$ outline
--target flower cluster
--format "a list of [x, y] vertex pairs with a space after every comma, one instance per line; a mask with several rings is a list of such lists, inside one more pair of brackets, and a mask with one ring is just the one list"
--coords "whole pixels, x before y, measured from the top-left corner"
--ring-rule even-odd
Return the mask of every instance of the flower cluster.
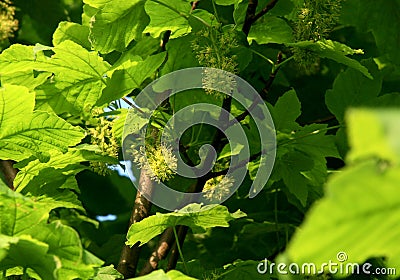
[[[91, 137], [91, 143], [98, 146], [104, 155], [110, 156], [116, 158], [118, 157], [118, 152], [119, 146], [115, 137], [112, 132], [112, 121], [109, 120], [102, 116], [98, 116], [103, 112], [101, 109], [95, 109], [92, 114], [96, 122], [96, 126], [88, 129]], [[91, 169], [100, 175], [109, 175], [111, 172], [106, 163], [102, 162], [90, 162]]]
[[173, 153], [171, 148], [161, 143], [157, 148], [151, 147], [146, 148], [143, 146], [136, 150], [134, 146], [131, 147], [132, 150], [133, 162], [137, 164], [140, 169], [144, 170], [149, 177], [153, 180], [159, 183], [162, 181], [167, 181], [172, 178], [175, 174], [177, 169], [177, 159]]
[[0, 0], [0, 42], [7, 40], [9, 38], [13, 37], [13, 32], [15, 32], [18, 28], [18, 21], [14, 19], [15, 13], [15, 7], [11, 6], [11, 2], [8, 0]]
[[[195, 52], [200, 65], [210, 68], [217, 68], [231, 73], [235, 73], [237, 68], [236, 56], [231, 54], [232, 49], [238, 46], [238, 44], [232, 32], [221, 32], [215, 29], [211, 28], [199, 32], [197, 38], [192, 43], [192, 47]], [[207, 93], [218, 98], [226, 98], [227, 94], [220, 93], [221, 89], [230, 92], [236, 87], [236, 82], [233, 75], [225, 75], [221, 72], [213, 71], [204, 71], [203, 86], [206, 92]]]
[[[294, 28], [294, 37], [296, 41], [309, 41], [307, 40], [317, 41], [326, 38], [329, 34], [334, 26], [337, 24], [341, 9], [341, 4], [343, 0], [305, 0], [303, 4], [299, 6]], [[295, 59], [303, 69], [311, 73], [317, 71], [319, 64], [319, 57], [309, 50], [298, 48], [294, 48], [294, 55]]]
[[203, 190], [203, 195], [207, 200], [211, 201], [217, 199], [217, 200], [221, 200], [225, 197], [229, 195], [234, 184], [234, 179], [228, 176], [221, 175], [214, 178], [209, 179], [205, 184]]

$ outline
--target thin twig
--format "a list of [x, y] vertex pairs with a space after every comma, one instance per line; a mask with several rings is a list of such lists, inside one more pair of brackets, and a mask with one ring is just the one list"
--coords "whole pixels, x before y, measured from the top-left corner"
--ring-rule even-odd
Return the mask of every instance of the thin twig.
[[[136, 244], [131, 247], [124, 245], [121, 254], [120, 260], [117, 269], [121, 274], [123, 274], [125, 279], [132, 278], [135, 276], [141, 248], [137, 242]], [[144, 197], [138, 190], [129, 223], [129, 227], [133, 224], [138, 222], [149, 216], [149, 214], [151, 207], [151, 202]], [[145, 171], [141, 171], [139, 183], [141, 187], [141, 189], [147, 192], [147, 195], [151, 195], [152, 188], [153, 184], [150, 178]]]
[[271, 71], [271, 72], [267, 81], [262, 91], [262, 96], [264, 100], [267, 96], [270, 90], [278, 72], [283, 59], [283, 53], [280, 51], [277, 56], [277, 59], [275, 65], [277, 65], [277, 67]]
[[6, 182], [8, 186], [11, 190], [14, 190], [14, 186], [13, 182], [17, 174], [18, 170], [13, 167], [14, 162], [10, 160], [0, 160], [0, 169], [4, 175]]
[[195, 10], [197, 7], [200, 1], [199, 0], [197, 1], [193, 1], [192, 3], [191, 12]]

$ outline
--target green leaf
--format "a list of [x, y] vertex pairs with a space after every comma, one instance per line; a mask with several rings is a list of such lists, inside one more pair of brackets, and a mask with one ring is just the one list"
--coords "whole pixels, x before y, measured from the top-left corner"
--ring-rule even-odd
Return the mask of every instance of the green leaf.
[[364, 62], [363, 63], [369, 70], [372, 74], [374, 78], [373, 80], [368, 79], [359, 72], [353, 69], [348, 69], [338, 75], [334, 81], [333, 88], [327, 91], [325, 97], [328, 108], [336, 117], [341, 124], [344, 120], [345, 111], [352, 107], [365, 105], [372, 101], [374, 103], [382, 88], [382, 77], [375, 63], [371, 60]]
[[94, 268], [103, 264], [103, 262], [96, 257], [86, 260], [86, 254], [83, 249], [79, 235], [73, 228], [64, 225], [59, 222], [54, 222], [47, 225], [38, 225], [28, 230], [29, 234], [33, 236], [37, 239], [49, 245], [48, 253], [57, 256], [61, 262], [61, 266], [58, 271], [58, 279], [74, 279], [78, 278], [85, 279], [90, 279], [94, 273]]
[[27, 235], [23, 235], [18, 237], [11, 237], [0, 234], [0, 271], [19, 266], [32, 269], [43, 279], [58, 279], [56, 275], [57, 268], [60, 268], [60, 260], [48, 252], [49, 248], [48, 245], [33, 238]]
[[123, 275], [116, 270], [113, 265], [108, 265], [110, 266], [103, 267], [99, 269], [96, 275], [93, 279], [94, 280], [109, 280], [122, 279], [123, 277]]
[[28, 71], [23, 71], [15, 73], [11, 75], [6, 75], [1, 77], [1, 82], [4, 86], [6, 84], [17, 85], [22, 85], [32, 91], [38, 86], [46, 82], [46, 81], [51, 75], [51, 73], [45, 72], [38, 72], [30, 70], [26, 70]]
[[399, 121], [400, 123], [400, 114], [399, 110], [381, 110], [353, 109], [347, 113], [347, 120], [350, 125], [348, 129], [349, 141], [352, 148], [347, 159], [350, 161], [362, 160], [368, 158], [372, 158], [377, 157], [384, 160], [388, 160], [394, 163], [399, 163], [400, 155], [400, 147], [398, 137], [400, 130]]
[[243, 1], [244, 0], [215, 0], [215, 4], [225, 6], [231, 5], [233, 4], [237, 4]]
[[166, 273], [162, 270], [156, 270], [149, 274], [144, 276], [133, 278], [130, 279], [149, 280], [196, 280], [196, 278], [193, 278], [185, 275], [179, 271], [175, 270], [171, 270]]
[[312, 262], [318, 267], [330, 260], [337, 262], [336, 255], [340, 252], [345, 252], [349, 258], [347, 262], [356, 263], [362, 263], [371, 257], [386, 256], [388, 267], [400, 267], [400, 248], [397, 243], [400, 236], [400, 199], [398, 195], [400, 180], [400, 171], [399, 167], [383, 170], [373, 162], [365, 162], [357, 166], [349, 167], [329, 180], [325, 197], [309, 211], [306, 220], [289, 244], [286, 254], [289, 260], [300, 264]]
[[[325, 181], [327, 176], [326, 157], [339, 157], [335, 143], [335, 137], [332, 135], [325, 135], [327, 130], [327, 125], [315, 124], [302, 127], [287, 134], [278, 133], [278, 139], [281, 138], [278, 142], [278, 146], [275, 166], [270, 180], [274, 182], [282, 180], [290, 194], [294, 196], [300, 203], [300, 205], [294, 204], [302, 209], [313, 202], [313, 199], [318, 198], [321, 194], [321, 187]], [[257, 162], [254, 162], [249, 166], [250, 176], [254, 176], [254, 169], [257, 168]]]
[[312, 169], [314, 164], [313, 160], [306, 155], [297, 151], [286, 153], [286, 154], [279, 158], [277, 163], [276, 168], [278, 175], [283, 181], [290, 193], [292, 193], [300, 202], [304, 208], [307, 204], [309, 183], [306, 177], [301, 172]]
[[189, 47], [194, 39], [193, 35], [190, 34], [183, 37], [178, 38], [170, 40], [166, 46], [167, 54], [167, 60], [161, 71], [162, 75], [178, 70], [186, 68], [198, 66], [198, 61], [195, 56], [195, 54], [190, 47]]
[[355, 0], [343, 2], [343, 6], [341, 18], [341, 22], [347, 25], [355, 25], [360, 32], [367, 32], [371, 30], [379, 50], [380, 54], [388, 57], [388, 60], [400, 66], [400, 55], [398, 50], [400, 49], [400, 36], [397, 27], [400, 22], [400, 1], [396, 0], [386, 0], [383, 4], [379, 2], [371, 0]]
[[138, 40], [142, 37], [142, 33], [149, 21], [148, 17], [145, 12], [144, 7], [145, 1], [139, 0], [128, 1], [120, 0], [110, 0], [106, 1], [102, 0], [92, 0], [83, 2], [99, 9], [97, 12], [91, 19], [90, 34], [90, 39], [95, 49], [102, 53], [108, 53], [115, 50], [120, 51], [125, 50], [129, 43], [134, 40]]
[[25, 166], [18, 168], [20, 169], [14, 181], [15, 188], [20, 191], [35, 178], [43, 180], [43, 182], [50, 182], [57, 178], [52, 177], [51, 172], [47, 176], [45, 172], [41, 175], [44, 177], [39, 176], [39, 172], [45, 170], [46, 168], [59, 169], [61, 170], [67, 167], [71, 168], [64, 170], [70, 175], [74, 175], [86, 168], [78, 163], [91, 161], [104, 162], [112, 164], [117, 164], [118, 160], [112, 157], [103, 154], [103, 153], [98, 146], [83, 144], [85, 145], [80, 145], [74, 148], [70, 148], [65, 154], [57, 151], [50, 151], [50, 160], [46, 162], [41, 162], [38, 160], [34, 160], [30, 162]]
[[35, 203], [32, 200], [10, 190], [6, 189], [7, 190], [0, 190], [0, 196], [1, 200], [0, 209], [0, 233], [5, 234], [10, 236], [17, 235], [39, 223], [48, 219], [48, 212], [52, 209], [44, 203]]
[[370, 79], [374, 79], [373, 78], [366, 67], [362, 65], [357, 61], [346, 56], [348, 55], [359, 54], [363, 54], [363, 51], [359, 49], [355, 50], [345, 45], [335, 41], [327, 40], [320, 40], [316, 42], [310, 41], [305, 41], [294, 43], [288, 43], [285, 45], [292, 47], [296, 47], [309, 50], [315, 53], [321, 57], [331, 59], [339, 63], [343, 64], [360, 72], [364, 75]]
[[277, 17], [269, 16], [264, 17], [262, 21], [258, 21], [252, 25], [247, 39], [250, 44], [255, 40], [258, 44], [279, 43], [277, 44], [286, 43], [291, 43], [294, 41], [293, 36], [293, 31], [290, 26], [286, 22], [286, 21]]
[[0, 89], [0, 132], [7, 127], [9, 122], [18, 122], [25, 119], [26, 114], [31, 114], [34, 108], [35, 100], [34, 94], [29, 92], [28, 88], [21, 86], [8, 85], [4, 85]]
[[204, 232], [207, 228], [218, 227], [227, 227], [229, 226], [228, 222], [232, 220], [247, 216], [239, 210], [233, 214], [229, 213], [227, 208], [225, 206], [217, 205], [210, 205], [202, 207], [198, 204], [190, 204], [176, 212], [165, 214], [158, 213], [130, 226], [127, 236], [127, 245], [132, 246], [139, 241], [141, 246], [146, 243], [169, 227], [180, 225], [184, 225], [190, 227], [195, 232]]
[[[397, 194], [400, 183], [399, 148], [397, 137], [399, 130], [400, 113], [396, 111], [376, 111], [361, 109], [353, 109], [347, 116], [350, 138], [351, 150], [349, 158], [354, 163], [342, 171], [332, 176], [328, 182], [326, 196], [310, 210], [306, 220], [294, 237], [286, 251], [286, 255], [290, 260], [298, 263], [313, 262], [317, 267], [328, 260], [336, 261], [337, 252], [345, 252], [348, 257], [347, 262], [356, 263], [362, 263], [372, 257], [387, 257], [388, 267], [399, 267], [400, 249], [397, 241], [400, 235], [399, 219], [400, 213], [400, 199]], [[376, 159], [397, 159], [391, 165]]]
[[55, 31], [53, 35], [53, 45], [56, 46], [65, 41], [69, 40], [74, 42], [88, 50], [92, 49], [89, 40], [89, 27], [85, 26], [72, 22], [63, 21], [59, 23], [58, 27]]
[[139, 57], [136, 57], [132, 60], [127, 61], [122, 64], [115, 69], [112, 70], [112, 76], [103, 92], [103, 96], [97, 103], [98, 105], [102, 105], [114, 100], [120, 99], [130, 93], [133, 89], [140, 88], [142, 84], [147, 78], [151, 78], [155, 73], [157, 69], [161, 66], [164, 61], [166, 57], [166, 53], [165, 52], [150, 56], [143, 60]]
[[289, 132], [295, 129], [299, 128], [299, 126], [296, 122], [296, 120], [301, 114], [301, 105], [299, 100], [294, 90], [290, 90], [280, 97], [271, 111], [273, 118], [276, 131], [287, 131]]
[[[60, 204], [50, 199], [32, 198], [25, 197], [18, 193], [6, 189], [0, 191], [1, 204], [0, 205], [0, 234], [11, 236], [23, 236], [28, 235], [39, 241], [44, 243], [46, 247], [46, 253], [51, 255], [58, 260], [57, 271], [58, 279], [73, 279], [78, 278], [89, 279], [94, 273], [94, 268], [99, 266], [103, 263], [95, 257], [88, 258], [90, 255], [83, 250], [78, 233], [70, 227], [63, 225], [59, 222], [47, 223], [49, 216], [49, 211], [55, 207], [60, 207]], [[13, 259], [9, 257], [4, 260], [9, 261]], [[23, 264], [13, 264], [17, 266]], [[40, 274], [38, 270], [34, 270]]]
[[328, 125], [320, 124], [311, 124], [303, 127], [292, 135], [292, 142], [287, 143], [294, 146], [297, 149], [310, 154], [315, 159], [321, 156], [324, 157], [339, 157], [334, 141], [334, 135], [325, 135], [328, 129]]
[[130, 60], [135, 60], [132, 58], [140, 56], [143, 59], [147, 58], [148, 56], [160, 50], [160, 44], [159, 40], [150, 36], [143, 36], [143, 38], [138, 41], [134, 42], [136, 43], [126, 51], [122, 53], [120, 57], [113, 65], [113, 69], [116, 69], [117, 67]]
[[234, 155], [238, 155], [240, 153], [244, 146], [242, 144], [235, 142], [234, 144], [233, 142], [233, 147], [231, 148], [230, 144], [225, 145], [221, 152], [219, 154], [217, 160], [224, 159], [222, 158], [230, 157]]
[[[9, 121], [6, 125], [0, 132], [0, 142], [3, 146], [3, 148], [0, 152], [0, 158], [9, 159], [20, 160], [29, 156], [29, 155], [33, 155], [42, 160], [48, 160], [48, 151], [53, 149], [61, 151], [66, 151], [68, 147], [79, 143], [84, 136], [83, 130], [77, 127], [75, 127], [55, 115], [44, 112], [34, 112], [30, 117], [29, 114], [31, 112], [27, 112], [25, 116], [25, 120], [17, 123], [13, 120]], [[8, 153], [11, 150], [19, 153], [19, 155], [10, 157]]]
[[260, 263], [259, 261], [248, 260], [242, 261], [244, 260], [237, 260], [231, 264], [229, 264], [224, 266], [224, 270], [221, 275], [219, 275], [217, 279], [222, 280], [228, 280], [232, 279], [239, 280], [246, 280], [250, 279], [255, 280], [276, 279], [271, 277], [273, 275], [266, 274], [262, 274], [257, 271], [257, 268]]
[[209, 24], [207, 19], [213, 18], [213, 15], [203, 10], [197, 9], [192, 12], [190, 2], [182, 0], [148, 0], [145, 5], [145, 9], [150, 18], [150, 24], [145, 28], [144, 33], [150, 33], [151, 36], [156, 38], [160, 37], [161, 33], [168, 30], [172, 32], [170, 36], [171, 39], [186, 35], [191, 32], [191, 27], [188, 19], [193, 18]]
[[49, 72], [54, 74], [53, 78], [37, 88], [37, 102], [36, 106], [42, 109], [56, 112], [58, 114], [69, 112], [84, 114], [83, 110], [90, 110], [97, 102], [106, 83], [103, 76], [109, 68], [108, 63], [103, 61], [96, 52], [90, 52], [74, 42], [67, 40], [52, 48], [54, 55], [49, 58], [45, 56], [42, 51], [35, 52], [32, 46], [13, 45], [0, 55], [0, 74], [3, 76], [11, 76], [20, 72], [32, 71], [33, 76], [33, 70]]

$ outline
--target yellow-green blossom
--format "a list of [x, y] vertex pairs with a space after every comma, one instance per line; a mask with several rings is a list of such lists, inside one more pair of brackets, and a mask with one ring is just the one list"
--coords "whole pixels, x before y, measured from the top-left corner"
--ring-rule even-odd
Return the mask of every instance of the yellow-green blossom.
[[[118, 152], [119, 146], [113, 134], [112, 129], [112, 121], [108, 120], [104, 116], [98, 117], [103, 111], [100, 109], [95, 109], [92, 114], [97, 122], [96, 126], [88, 129], [91, 137], [91, 143], [98, 146], [104, 155], [110, 156], [118, 159]], [[93, 171], [103, 176], [108, 175], [112, 172], [111, 171], [106, 163], [102, 162], [90, 162], [90, 165]]]
[[217, 199], [217, 200], [221, 200], [229, 195], [234, 184], [234, 179], [228, 176], [221, 175], [214, 178], [209, 179], [205, 184], [203, 190], [203, 195], [207, 200], [211, 201]]
[[15, 13], [15, 7], [11, 5], [11, 1], [7, 0], [0, 0], [0, 42], [12, 37], [13, 37], [13, 33], [18, 29], [18, 21], [14, 19]]
[[137, 164], [141, 169], [145, 171], [148, 176], [153, 180], [160, 183], [162, 181], [167, 181], [172, 178], [175, 174], [177, 169], [177, 159], [173, 153], [171, 148], [162, 144], [156, 148], [150, 147], [146, 149], [143, 145], [138, 149], [132, 148], [133, 162]]
[[[196, 39], [192, 43], [192, 48], [196, 53], [196, 57], [201, 65], [210, 68], [216, 68], [232, 73], [236, 73], [237, 67], [236, 56], [231, 54], [232, 49], [238, 46], [238, 43], [232, 33], [219, 31], [211, 28], [212, 29], [200, 31]], [[228, 96], [220, 91], [228, 92], [232, 92], [235, 87], [236, 89], [236, 82], [233, 75], [222, 75], [215, 71], [206, 71], [203, 74], [203, 87], [206, 93], [219, 98], [225, 98]], [[210, 87], [215, 89], [216, 90], [210, 89]]]
[[[305, 0], [297, 9], [297, 18], [294, 27], [294, 37], [296, 42], [303, 41], [310, 41], [308, 40], [317, 41], [326, 38], [329, 34], [334, 26], [337, 24], [341, 9], [341, 4], [343, 0]], [[309, 50], [300, 48], [293, 48], [294, 56], [296, 61], [306, 73], [313, 73], [317, 71], [319, 67], [319, 56]]]

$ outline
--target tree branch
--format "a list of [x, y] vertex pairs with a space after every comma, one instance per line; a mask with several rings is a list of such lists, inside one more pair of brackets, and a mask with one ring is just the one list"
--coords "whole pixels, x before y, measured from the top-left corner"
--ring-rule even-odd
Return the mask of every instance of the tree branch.
[[18, 170], [13, 167], [14, 162], [10, 160], [0, 160], [0, 169], [4, 175], [6, 183], [11, 190], [14, 190], [14, 186], [13, 182], [17, 174]]
[[[262, 96], [264, 100], [267, 96], [275, 79], [280, 68], [279, 66], [271, 72], [265, 86], [262, 91]], [[277, 56], [277, 59], [275, 65], [278, 65], [282, 63], [283, 57], [283, 53], [280, 51]]]
[[[168, 261], [167, 267], [166, 271], [173, 270], [176, 266], [178, 260], [179, 254], [179, 252], [177, 246], [176, 239], [171, 250], [171, 255]], [[188, 227], [184, 226], [179, 226], [178, 229], [178, 239], [180, 247], [182, 248], [186, 235], [188, 231]]]
[[[121, 254], [120, 260], [117, 269], [120, 273], [124, 275], [124, 278], [133, 278], [135, 275], [139, 258], [141, 247], [139, 247], [139, 243], [137, 243], [131, 247], [124, 245]], [[133, 224], [138, 222], [149, 216], [149, 213], [152, 205], [138, 190], [137, 192], [135, 202], [130, 219], [129, 223], [129, 227]], [[150, 196], [153, 184], [150, 178], [145, 171], [141, 171], [139, 183], [142, 189], [146, 191]]]
[[249, 33], [251, 26], [254, 22], [255, 15], [257, 6], [258, 4], [258, 0], [249, 0], [248, 7], [246, 13], [245, 20], [243, 25], [242, 30], [245, 34], [247, 36]]
[[143, 267], [139, 274], [140, 275], [145, 275], [157, 269], [159, 261], [165, 259], [169, 252], [173, 243], [174, 243], [174, 236], [173, 229], [171, 228], [167, 228], [160, 237], [158, 245], [155, 251], [153, 251], [153, 252], [148, 260]]
[[253, 19], [253, 23], [259, 19], [261, 17], [267, 13], [276, 5], [279, 0], [271, 0], [260, 12], [255, 15]]
[[276, 5], [279, 0], [271, 0], [260, 12], [256, 14], [257, 4], [258, 6], [258, 0], [249, 0], [247, 11], [246, 13], [245, 20], [242, 30], [246, 35], [246, 37], [249, 33], [252, 24], [258, 20], [261, 17], [267, 13]]

